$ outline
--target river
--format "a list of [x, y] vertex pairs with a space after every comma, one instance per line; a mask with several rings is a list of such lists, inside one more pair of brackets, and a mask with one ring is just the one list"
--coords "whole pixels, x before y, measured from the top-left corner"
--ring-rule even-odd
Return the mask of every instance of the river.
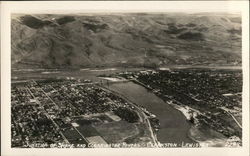
[[156, 115], [160, 122], [161, 129], [157, 132], [157, 139], [162, 143], [177, 143], [179, 144], [183, 142], [186, 143], [194, 143], [194, 141], [189, 138], [188, 135], [190, 127], [190, 125], [183, 114], [182, 113], [171, 106], [167, 104], [161, 99], [151, 92], [149, 91], [145, 88], [139, 85], [132, 82], [125, 82], [121, 83], [114, 83], [109, 85], [109, 89], [119, 93], [126, 97], [131, 101], [137, 104], [138, 105], [142, 106], [152, 113]]
[[[191, 127], [190, 123], [186, 119], [182, 113], [166, 103], [161, 99], [151, 92], [142, 86], [139, 85], [132, 82], [121, 82], [117, 83], [109, 83], [109, 89], [119, 93], [138, 105], [142, 106], [152, 113], [156, 115], [160, 122], [160, 129], [157, 133], [157, 139], [162, 143], [194, 143], [194, 141], [187, 136]], [[127, 69], [116, 69], [113, 68], [109, 69], [93, 70], [87, 69], [77, 70], [71, 71], [73, 70], [42, 70], [20, 71], [16, 71], [12, 73], [13, 82], [17, 80], [28, 79], [39, 79], [56, 78], [54, 77], [60, 78], [71, 77], [84, 79], [88, 79], [94, 82], [101, 81], [101, 78], [98, 78], [99, 75], [104, 74], [108, 74], [118, 73], [123, 71], [127, 71]], [[143, 69], [138, 68], [136, 69], [130, 69], [130, 71], [138, 71]]]

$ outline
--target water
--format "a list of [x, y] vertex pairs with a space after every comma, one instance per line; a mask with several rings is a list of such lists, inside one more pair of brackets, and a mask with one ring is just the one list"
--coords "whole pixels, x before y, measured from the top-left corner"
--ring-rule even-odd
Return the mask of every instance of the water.
[[181, 143], [183, 142], [187, 143], [191, 143], [195, 142], [188, 137], [188, 133], [190, 128], [190, 125], [183, 114], [179, 111], [167, 104], [162, 100], [154, 94], [150, 92], [146, 89], [143, 87], [132, 82], [125, 82], [123, 83], [116, 83], [109, 85], [109, 89], [119, 93], [126, 97], [130, 100], [137, 104], [146, 108], [147, 110], [156, 115], [160, 122], [161, 126], [160, 130], [157, 132], [157, 136], [158, 140], [162, 143]]
[[[185, 117], [181, 112], [170, 106], [158, 97], [143, 87], [132, 82], [126, 82], [122, 83], [118, 83], [110, 84], [109, 87], [110, 89], [119, 93], [126, 97], [131, 101], [146, 108], [149, 111], [156, 115], [160, 122], [161, 126], [160, 130], [157, 132], [157, 136], [158, 140], [162, 143], [180, 143], [184, 142], [188, 143], [193, 142], [188, 136], [188, 131], [189, 133], [190, 126]], [[84, 70], [55, 70], [57, 71], [51, 70], [49, 74], [44, 74], [42, 73], [48, 70], [21, 71], [12, 72], [12, 78], [15, 77], [20, 80], [25, 79], [37, 79], [58, 78], [72, 77], [77, 78], [88, 79], [94, 82], [102, 80], [96, 76], [103, 74], [110, 74], [117, 73], [127, 70], [125, 69], [99, 70], [92, 70], [86, 69]], [[142, 70], [138, 68], [139, 69], [130, 69], [133, 71]]]
[[[33, 69], [13, 70], [12, 69], [11, 76], [12, 78], [16, 80], [20, 80], [25, 79], [27, 80], [32, 79], [41, 79], [56, 78], [60, 78], [73, 77], [77, 79], [88, 79], [94, 82], [99, 82], [97, 81], [103, 80], [97, 77], [104, 74], [108, 75], [122, 72], [127, 71], [127, 69], [126, 68], [114, 68], [94, 69], [90, 69], [86, 68], [84, 69], [77, 70], [57, 69]], [[131, 68], [133, 69], [128, 69], [130, 71], [136, 71], [143, 70], [140, 68]]]

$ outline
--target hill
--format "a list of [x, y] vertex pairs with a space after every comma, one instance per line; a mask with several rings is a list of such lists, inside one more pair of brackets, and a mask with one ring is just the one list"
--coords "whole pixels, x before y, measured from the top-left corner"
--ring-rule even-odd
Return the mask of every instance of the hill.
[[17, 68], [70, 68], [93, 67], [103, 67], [126, 66], [136, 67], [143, 66], [151, 67], [173, 65], [241, 65], [241, 19], [239, 15], [225, 14], [187, 14], [177, 13], [161, 14], [131, 13], [129, 14], [86, 14], [70, 15], [54, 14], [42, 15], [38, 14], [28, 15], [12, 15], [11, 26], [11, 57], [12, 67]]

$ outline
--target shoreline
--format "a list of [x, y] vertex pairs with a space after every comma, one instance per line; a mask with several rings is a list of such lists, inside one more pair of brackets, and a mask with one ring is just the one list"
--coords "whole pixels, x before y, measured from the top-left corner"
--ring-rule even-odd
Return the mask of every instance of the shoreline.
[[[214, 131], [213, 129], [209, 129], [210, 132], [215, 133], [215, 135], [219, 134], [221, 136], [217, 138], [212, 138], [215, 136], [208, 136], [198, 128], [198, 121], [195, 117], [195, 115], [188, 113], [190, 112], [198, 114], [202, 114], [199, 111], [192, 108], [188, 106], [174, 104], [165, 102], [165, 103], [169, 105], [175, 109], [181, 112], [185, 117], [187, 121], [190, 121], [191, 117], [192, 116], [194, 120], [194, 124], [190, 122], [190, 126], [191, 126], [188, 133], [188, 137], [192, 140], [200, 144], [200, 147], [243, 147], [238, 143], [241, 141], [238, 137], [234, 136], [227, 138], [223, 135], [218, 132]], [[134, 79], [131, 81], [140, 85], [148, 90], [152, 91], [152, 88], [151, 88], [146, 85], [135, 79]], [[165, 101], [161, 96], [154, 93], [157, 96], [164, 101]]]
[[157, 145], [159, 144], [159, 142], [157, 138], [156, 133], [155, 134], [152, 126], [149, 120], [149, 119], [145, 113], [145, 110], [133, 102], [128, 99], [122, 95], [121, 94], [109, 89], [105, 86], [99, 86], [103, 89], [114, 94], [115, 95], [116, 95], [124, 99], [138, 110], [138, 114], [142, 114], [139, 117], [145, 122], [147, 123], [149, 129], [148, 129], [151, 134], [151, 138], [154, 144]]
[[[241, 147], [237, 142], [241, 141], [240, 140], [238, 137], [234, 136], [227, 138], [225, 136], [218, 138], [210, 138], [203, 132], [198, 128], [198, 121], [195, 116], [190, 113], [188, 112], [190, 112], [194, 113], [195, 111], [198, 115], [199, 113], [200, 112], [196, 111], [188, 106], [181, 106], [176, 104], [170, 103], [172, 104], [167, 103], [170, 105], [181, 112], [186, 118], [189, 121], [191, 117], [192, 116], [195, 121], [194, 123], [191, 123], [191, 126], [188, 134], [189, 138], [200, 144], [201, 147]], [[219, 133], [210, 128], [209, 131], [214, 131], [215, 133]]]
[[[200, 139], [201, 137], [206, 137], [204, 133], [203, 136], [200, 136], [198, 135], [202, 133], [197, 126], [197, 125], [190, 123], [190, 127], [191, 126], [188, 133], [188, 137], [198, 143], [205, 146], [201, 146], [204, 147], [213, 147], [219, 144], [220, 146], [223, 141], [225, 147], [228, 138], [216, 139], [210, 137], [205, 140]], [[130, 81], [139, 85], [145, 88], [151, 92], [161, 99], [167, 104], [168, 104], [172, 107], [178, 111], [179, 111], [185, 116], [186, 120], [190, 120], [190, 117], [189, 110], [194, 111], [193, 109], [187, 106], [174, 104], [170, 104], [166, 102], [165, 101], [160, 95], [153, 92], [152, 92], [152, 88], [151, 88], [146, 85], [135, 79], [126, 79], [124, 80]], [[120, 82], [125, 81], [117, 78], [105, 77], [101, 77], [95, 76], [104, 80], [111, 81]], [[119, 69], [126, 69], [124, 68], [116, 68], [116, 70], [110, 70], [113, 71], [119, 71]], [[90, 69], [86, 69], [87, 71], [91, 71]], [[192, 66], [191, 68], [193, 68]], [[128, 69], [130, 69], [129, 67]], [[133, 69], [132, 67], [131, 69]], [[237, 139], [236, 140], [237, 142]]]
[[66, 71], [70, 70], [83, 71], [112, 71], [122, 69], [128, 69], [126, 70], [135, 69], [146, 69], [144, 70], [151, 69], [157, 70], [166, 69], [193, 69], [191, 68], [198, 69], [225, 69], [242, 70], [242, 65], [233, 66], [231, 65], [170, 65], [168, 66], [161, 66], [154, 68], [140, 66], [136, 67], [122, 67], [118, 66], [110, 67], [99, 67], [101, 68], [95, 67], [89, 67], [83, 68], [85, 67], [71, 68], [11, 68], [11, 71], [18, 72], [23, 72], [48, 71]]

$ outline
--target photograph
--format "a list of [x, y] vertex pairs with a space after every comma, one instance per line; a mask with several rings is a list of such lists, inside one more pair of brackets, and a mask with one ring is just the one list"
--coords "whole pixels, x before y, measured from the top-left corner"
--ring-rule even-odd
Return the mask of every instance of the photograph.
[[121, 13], [113, 14], [13, 14], [11, 21], [11, 147], [56, 147], [61, 145], [88, 146], [94, 145], [134, 146], [157, 146], [164, 142], [163, 146], [214, 146], [218, 147], [233, 146], [241, 146], [242, 128], [242, 105], [241, 101], [242, 89], [241, 48], [241, 16], [237, 14], [229, 14], [197, 13], [193, 14], [177, 13]]
[[2, 94], [8, 94], [9, 101], [0, 105], [9, 105], [9, 120], [5, 120], [9, 126], [9, 139], [10, 149], [16, 150], [27, 149], [87, 149], [91, 148], [106, 149], [116, 148], [121, 149], [180, 149], [221, 149], [225, 148], [235, 150], [248, 146], [244, 137], [250, 137], [243, 132], [249, 130], [243, 114], [249, 115], [249, 100], [244, 86], [249, 83], [245, 79], [249, 72], [248, 65], [244, 65], [247, 55], [242, 53], [244, 48], [243, 13], [235, 10], [216, 11], [204, 10], [191, 11], [179, 10], [172, 11], [156, 9], [155, 11], [143, 10], [112, 11], [80, 10], [75, 11], [70, 9], [66, 11], [61, 10], [47, 11], [14, 11], [9, 13], [9, 52], [1, 51], [8, 55], [9, 77], [8, 90], [1, 89]]

